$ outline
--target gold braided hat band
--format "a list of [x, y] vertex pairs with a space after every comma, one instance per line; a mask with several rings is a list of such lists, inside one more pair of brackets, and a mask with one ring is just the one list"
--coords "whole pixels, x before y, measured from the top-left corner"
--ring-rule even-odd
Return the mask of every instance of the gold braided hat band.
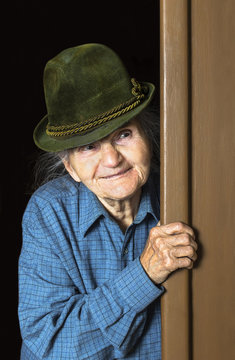
[[138, 83], [139, 82], [132, 77], [131, 82], [133, 86], [132, 91], [133, 97], [126, 102], [119, 105], [111, 109], [110, 110], [95, 117], [87, 120], [81, 125], [80, 123], [75, 123], [70, 125], [66, 125], [54, 126], [48, 124], [46, 130], [47, 135], [55, 137], [59, 137], [73, 135], [77, 134], [79, 135], [84, 133], [102, 124], [122, 115], [137, 107], [141, 103], [145, 97], [144, 88]]

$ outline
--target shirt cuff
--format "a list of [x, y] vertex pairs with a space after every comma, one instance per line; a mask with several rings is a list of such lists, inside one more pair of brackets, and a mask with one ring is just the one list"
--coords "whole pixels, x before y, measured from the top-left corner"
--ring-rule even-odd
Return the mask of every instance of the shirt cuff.
[[126, 267], [126, 268], [121, 271], [115, 279], [115, 285], [117, 292], [122, 299], [124, 299], [124, 302], [128, 304], [130, 308], [134, 309], [136, 312], [140, 312], [145, 309], [148, 305], [158, 298], [164, 291], [164, 287], [155, 285], [148, 276], [142, 266], [139, 257]]

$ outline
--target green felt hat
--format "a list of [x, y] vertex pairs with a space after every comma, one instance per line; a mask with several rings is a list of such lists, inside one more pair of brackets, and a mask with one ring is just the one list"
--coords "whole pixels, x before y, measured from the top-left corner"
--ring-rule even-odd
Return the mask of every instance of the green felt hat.
[[47, 113], [35, 128], [33, 137], [36, 145], [46, 151], [60, 151], [92, 143], [105, 137], [139, 114], [149, 103], [153, 95], [155, 88], [153, 84], [147, 82], [139, 83], [134, 79], [130, 77], [122, 62], [115, 52], [106, 46], [99, 44], [86, 44], [64, 50], [46, 64], [44, 72], [44, 88]]

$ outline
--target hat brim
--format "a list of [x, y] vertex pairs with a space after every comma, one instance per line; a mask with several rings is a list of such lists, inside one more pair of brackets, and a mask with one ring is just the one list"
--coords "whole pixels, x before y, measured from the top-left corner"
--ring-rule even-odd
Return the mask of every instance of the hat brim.
[[147, 82], [140, 83], [147, 86], [149, 90], [144, 101], [138, 106], [132, 110], [114, 119], [109, 121], [101, 126], [94, 129], [93, 130], [82, 135], [75, 135], [67, 137], [54, 137], [47, 135], [46, 130], [47, 125], [48, 121], [48, 115], [44, 116], [40, 122], [39, 122], [34, 131], [33, 136], [35, 144], [41, 149], [48, 152], [56, 152], [66, 150], [72, 148], [89, 144], [102, 139], [110, 134], [135, 117], [149, 104], [152, 99], [155, 90], [155, 86], [151, 83]]

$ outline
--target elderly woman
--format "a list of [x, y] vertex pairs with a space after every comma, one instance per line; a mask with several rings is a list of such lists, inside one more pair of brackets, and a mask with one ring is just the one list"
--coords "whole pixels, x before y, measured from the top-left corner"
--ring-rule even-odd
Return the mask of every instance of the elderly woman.
[[19, 264], [20, 291], [19, 302], [19, 316], [23, 341], [21, 359], [33, 360], [46, 359], [64, 360], [87, 359], [155, 359], [161, 359], [161, 330], [160, 299], [164, 292], [163, 283], [172, 272], [180, 268], [192, 268], [197, 247], [193, 230], [188, 226], [180, 222], [159, 226], [159, 178], [156, 169], [156, 148], [153, 141], [154, 132], [159, 118], [152, 116], [148, 109], [154, 93], [154, 86], [150, 83], [139, 83], [130, 77], [118, 56], [108, 47], [98, 44], [87, 44], [65, 50], [47, 63], [44, 74], [45, 97], [48, 113], [37, 126], [34, 132], [34, 140], [38, 147], [59, 157], [68, 173], [44, 184], [31, 197], [23, 218], [23, 244]]

